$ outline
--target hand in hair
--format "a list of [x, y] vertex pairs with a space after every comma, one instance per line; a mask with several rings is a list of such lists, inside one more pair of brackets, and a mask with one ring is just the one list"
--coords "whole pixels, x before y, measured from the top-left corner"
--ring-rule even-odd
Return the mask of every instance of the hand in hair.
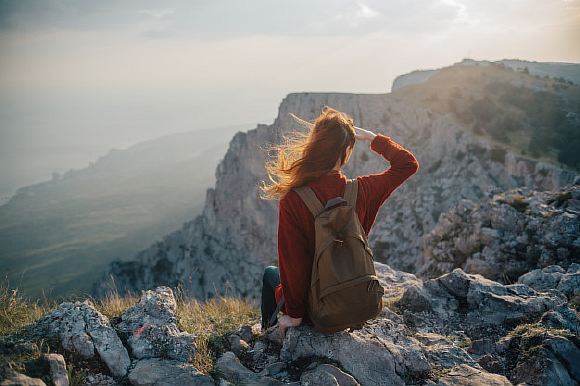
[[356, 130], [355, 137], [358, 140], [366, 140], [370, 142], [375, 138], [376, 134], [371, 131], [367, 130], [354, 126], [355, 130]]

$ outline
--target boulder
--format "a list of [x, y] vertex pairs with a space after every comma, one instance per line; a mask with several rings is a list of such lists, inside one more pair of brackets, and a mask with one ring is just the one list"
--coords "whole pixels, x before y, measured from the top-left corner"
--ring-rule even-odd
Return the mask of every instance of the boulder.
[[454, 367], [437, 381], [436, 386], [475, 386], [479, 385], [494, 386], [511, 386], [512, 384], [505, 376], [489, 373], [483, 370], [477, 369], [464, 364], [461, 364]]
[[523, 275], [518, 278], [518, 283], [522, 283], [530, 286], [538, 291], [546, 291], [552, 289], [556, 289], [564, 294], [569, 299], [575, 296], [580, 296], [580, 264], [573, 263], [569, 266], [567, 271], [558, 265], [551, 265], [542, 269], [535, 269]]
[[310, 326], [304, 325], [288, 329], [280, 355], [281, 360], [292, 361], [313, 356], [325, 357], [337, 362], [357, 380], [361, 385], [405, 385], [405, 378], [423, 378], [430, 371], [431, 367], [418, 341], [406, 330], [405, 326], [382, 317], [364, 325], [362, 329], [351, 332], [342, 331], [331, 334], [324, 334], [314, 331]]
[[221, 355], [215, 363], [215, 370], [220, 377], [234, 384], [254, 385], [277, 386], [284, 384], [282, 382], [274, 378], [257, 373], [254, 372], [244, 366], [243, 365], [233, 352], [229, 351]]
[[55, 386], [68, 386], [69, 382], [68, 375], [64, 358], [61, 354], [53, 353], [43, 355], [45, 359], [48, 362], [50, 375], [52, 381]]
[[324, 386], [328, 385], [345, 386], [360, 386], [360, 384], [350, 375], [344, 372], [335, 366], [328, 364], [320, 364], [313, 369], [305, 372], [301, 376], [300, 381], [302, 386]]
[[46, 386], [45, 382], [40, 379], [36, 378], [32, 378], [20, 373], [13, 371], [9, 371], [6, 375], [4, 379], [0, 382], [0, 386]]
[[107, 366], [114, 376], [122, 376], [126, 375], [130, 361], [127, 351], [107, 318], [95, 309], [89, 300], [82, 302], [63, 302], [54, 310], [37, 321], [32, 329], [36, 335], [57, 337], [65, 350], [76, 353], [83, 358], [92, 358], [96, 351], [101, 359]]
[[191, 364], [175, 360], [159, 358], [148, 358], [139, 360], [129, 374], [128, 378], [130, 383], [135, 386], [212, 386], [216, 384], [211, 377], [200, 372]]
[[450, 336], [455, 331], [464, 331], [473, 339], [478, 339], [489, 334], [501, 334], [510, 328], [522, 323], [539, 320], [546, 311], [565, 307], [567, 300], [559, 291], [539, 293], [527, 285], [521, 284], [504, 285], [486, 278], [479, 274], [469, 274], [457, 267], [451, 272], [434, 279], [430, 279], [420, 283], [413, 283], [406, 289], [401, 298], [395, 305], [403, 313], [406, 322], [424, 331], [437, 332]]
[[161, 357], [186, 362], [193, 359], [196, 347], [194, 334], [180, 331], [177, 326], [176, 311], [177, 307], [173, 292], [170, 287], [160, 286], [153, 291], [149, 289], [143, 293], [138, 303], [125, 311], [121, 317], [121, 321], [117, 326], [118, 330], [126, 334], [132, 355], [137, 359]]

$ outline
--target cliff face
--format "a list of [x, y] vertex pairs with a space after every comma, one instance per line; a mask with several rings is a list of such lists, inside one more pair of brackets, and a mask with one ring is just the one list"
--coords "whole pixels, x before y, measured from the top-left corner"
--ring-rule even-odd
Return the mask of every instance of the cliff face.
[[[264, 149], [269, 143], [278, 143], [282, 135], [297, 128], [288, 113], [292, 112], [306, 119], [314, 119], [325, 104], [352, 115], [356, 125], [389, 135], [415, 154], [421, 165], [420, 170], [388, 199], [379, 213], [369, 239], [378, 261], [385, 262], [398, 269], [414, 273], [422, 252], [422, 236], [433, 229], [440, 215], [461, 199], [477, 200], [496, 188], [505, 189], [523, 186], [541, 190], [553, 190], [571, 182], [576, 174], [545, 163], [520, 157], [469, 132], [448, 114], [434, 113], [415, 99], [396, 93], [385, 94], [303, 93], [289, 94], [280, 104], [278, 116], [272, 125], [259, 124], [255, 129], [235, 134], [224, 158], [216, 169], [216, 188], [208, 189], [203, 214], [138, 254], [133, 262], [113, 262], [110, 273], [96, 286], [96, 294], [101, 295], [109, 288], [112, 279], [120, 292], [162, 285], [181, 285], [188, 294], [204, 299], [217, 294], [238, 294], [259, 300], [263, 267], [277, 263], [276, 243], [277, 235], [277, 202], [260, 200], [258, 196], [258, 182], [266, 178], [264, 164], [267, 155]], [[349, 163], [343, 170], [348, 177], [383, 171], [387, 166], [381, 157], [369, 151], [367, 143], [358, 143]]]
[[442, 216], [433, 230], [424, 237], [423, 262], [419, 264], [418, 273], [432, 278], [460, 267], [466, 272], [478, 273], [490, 279], [514, 282], [520, 275], [530, 270], [555, 265], [567, 268], [573, 263], [578, 263], [580, 255], [580, 178], [575, 184], [556, 191], [539, 192], [521, 188], [495, 194], [476, 203], [469, 200], [463, 200]]

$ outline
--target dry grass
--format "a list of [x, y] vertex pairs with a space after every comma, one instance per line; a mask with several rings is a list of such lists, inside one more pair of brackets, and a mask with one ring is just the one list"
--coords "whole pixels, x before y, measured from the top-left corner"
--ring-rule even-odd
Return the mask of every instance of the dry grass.
[[236, 331], [243, 325], [251, 325], [259, 322], [260, 312], [259, 308], [245, 299], [235, 298], [217, 297], [204, 302], [188, 299], [178, 298], [178, 325], [180, 329], [197, 335], [196, 341], [197, 349], [193, 365], [202, 372], [207, 374], [213, 371], [213, 365], [218, 356], [225, 351], [229, 350], [229, 344], [227, 338], [229, 334]]
[[38, 302], [32, 302], [22, 297], [17, 289], [10, 288], [8, 281], [4, 280], [0, 286], [0, 336], [17, 330], [31, 323], [40, 317], [49, 310], [55, 306], [48, 301]]
[[[248, 300], [232, 297], [217, 297], [203, 302], [193, 299], [186, 298], [178, 291], [176, 295], [178, 308], [177, 313], [178, 325], [180, 329], [196, 335], [196, 343], [197, 349], [193, 364], [199, 370], [207, 374], [213, 371], [215, 359], [225, 351], [229, 350], [228, 335], [236, 331], [243, 325], [258, 323], [260, 316], [260, 308]], [[17, 289], [12, 289], [5, 283], [0, 286], [0, 336], [12, 333], [18, 333], [23, 328], [58, 306], [58, 303], [46, 301], [38, 302], [33, 302], [21, 296]], [[139, 296], [135, 294], [121, 296], [114, 292], [104, 298], [97, 300], [90, 298], [96, 309], [111, 319], [117, 318], [128, 308], [138, 302]], [[51, 348], [44, 348], [23, 358], [16, 355], [4, 358], [3, 363], [10, 362], [15, 364], [23, 360], [36, 358], [43, 352], [51, 352]], [[69, 368], [69, 376], [79, 382], [84, 375], [84, 369], [76, 367], [74, 363], [66, 363]]]

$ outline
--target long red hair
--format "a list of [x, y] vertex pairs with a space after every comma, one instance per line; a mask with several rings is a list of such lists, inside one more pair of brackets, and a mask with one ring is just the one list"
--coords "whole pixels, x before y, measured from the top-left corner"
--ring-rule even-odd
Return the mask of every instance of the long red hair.
[[285, 142], [280, 145], [274, 145], [273, 149], [277, 154], [275, 159], [267, 161], [265, 167], [271, 184], [262, 183], [261, 189], [263, 193], [262, 199], [280, 199], [293, 188], [304, 185], [331, 171], [339, 159], [342, 166], [345, 162], [347, 153], [347, 147], [353, 147], [355, 143], [355, 132], [353, 119], [349, 115], [324, 105], [320, 114], [313, 123], [308, 122], [291, 113], [290, 114], [297, 122], [309, 129], [308, 133], [297, 131], [292, 132], [287, 136], [283, 136]]

